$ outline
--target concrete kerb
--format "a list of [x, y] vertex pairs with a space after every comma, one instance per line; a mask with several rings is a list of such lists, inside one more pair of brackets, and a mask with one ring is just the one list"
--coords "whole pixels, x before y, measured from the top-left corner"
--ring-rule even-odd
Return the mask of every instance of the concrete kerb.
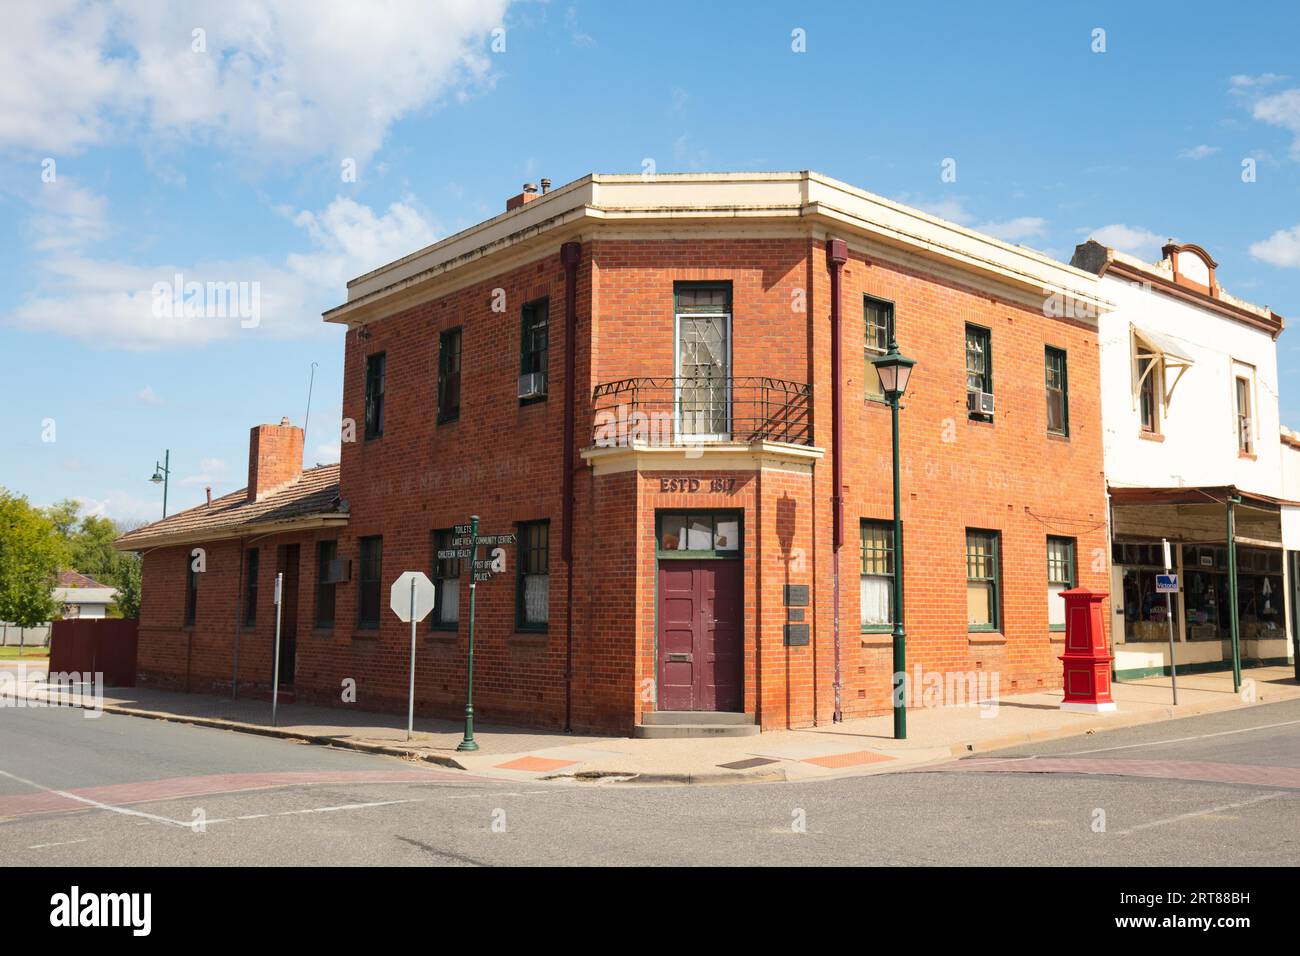
[[462, 771], [467, 770], [453, 758], [418, 750], [343, 738], [327, 735], [318, 735], [218, 718], [183, 715], [160, 711], [150, 711], [111, 705], [96, 708], [78, 703], [72, 705], [87, 709], [100, 709], [105, 713], [179, 723], [289, 740], [315, 745], [422, 761]]
[[308, 734], [295, 731], [222, 719], [173, 714], [165, 712], [145, 711], [115, 706], [106, 706], [102, 709], [108, 713], [174, 722], [297, 741], [314, 745], [325, 746], [341, 749], [418, 760], [462, 771], [467, 769], [453, 758], [424, 751], [325, 735]]

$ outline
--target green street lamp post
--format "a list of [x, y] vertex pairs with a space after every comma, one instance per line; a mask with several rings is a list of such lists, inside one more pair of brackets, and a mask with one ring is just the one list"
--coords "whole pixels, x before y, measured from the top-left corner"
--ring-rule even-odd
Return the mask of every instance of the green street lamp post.
[[895, 739], [906, 739], [906, 705], [905, 698], [906, 674], [905, 631], [903, 621], [903, 589], [900, 451], [899, 402], [906, 389], [915, 360], [900, 354], [896, 340], [891, 337], [888, 353], [874, 361], [883, 393], [890, 405], [892, 417], [893, 493], [893, 676], [892, 681], [893, 727]]
[[160, 464], [156, 462], [155, 472], [149, 480], [155, 484], [163, 484], [164, 491], [163, 498], [163, 518], [167, 517], [167, 495], [170, 471], [169, 466], [169, 448], [165, 452], [164, 462]]

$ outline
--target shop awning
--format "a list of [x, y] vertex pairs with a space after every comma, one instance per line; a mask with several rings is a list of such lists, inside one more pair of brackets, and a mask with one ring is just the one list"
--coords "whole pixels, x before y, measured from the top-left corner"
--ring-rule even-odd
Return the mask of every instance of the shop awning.
[[1108, 493], [1113, 504], [1122, 505], [1163, 504], [1206, 504], [1211, 503], [1226, 504], [1229, 497], [1239, 497], [1243, 503], [1273, 507], [1290, 506], [1300, 506], [1300, 502], [1242, 490], [1231, 486], [1130, 487], [1108, 485]]
[[[1140, 393], [1143, 380], [1150, 375], [1159, 363], [1164, 369], [1165, 393], [1163, 397], [1167, 406], [1175, 388], [1182, 376], [1194, 363], [1194, 359], [1187, 354], [1187, 349], [1166, 334], [1153, 332], [1135, 326], [1131, 326], [1135, 349], [1135, 357], [1139, 360], [1150, 360], [1149, 366], [1140, 376], [1137, 383], [1137, 392]], [[1172, 369], [1178, 373], [1171, 379], [1168, 372]]]

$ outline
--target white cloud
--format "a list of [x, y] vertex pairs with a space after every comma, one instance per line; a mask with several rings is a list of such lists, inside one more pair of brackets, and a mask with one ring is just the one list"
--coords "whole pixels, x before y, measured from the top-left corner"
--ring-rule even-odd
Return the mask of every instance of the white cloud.
[[974, 217], [965, 207], [964, 199], [958, 198], [946, 198], [935, 202], [921, 201], [916, 203], [916, 207], [929, 214], [948, 221], [962, 225], [969, 225], [974, 221]]
[[217, 458], [200, 458], [199, 472], [180, 479], [179, 485], [208, 485], [225, 480], [225, 476], [229, 466], [224, 460]]
[[406, 203], [392, 203], [385, 214], [378, 216], [368, 207], [340, 195], [320, 214], [302, 211], [293, 216], [293, 223], [307, 231], [317, 250], [307, 254], [290, 254], [287, 259], [288, 268], [314, 284], [332, 287], [341, 300], [348, 280], [384, 264], [419, 250], [435, 241], [435, 230], [413, 206]]
[[1293, 158], [1300, 159], [1300, 89], [1291, 89], [1264, 97], [1255, 102], [1252, 111], [1254, 118], [1263, 122], [1283, 128], [1294, 134], [1295, 138], [1292, 143], [1291, 152]]
[[1155, 262], [1161, 258], [1160, 249], [1165, 245], [1166, 239], [1158, 234], [1146, 229], [1117, 223], [1104, 226], [1098, 229], [1086, 230], [1093, 239], [1102, 244], [1140, 257], [1147, 261]]
[[337, 441], [333, 443], [322, 443], [315, 448], [313, 455], [313, 459], [316, 464], [331, 464], [339, 461], [341, 452], [341, 443]]
[[33, 248], [45, 252], [57, 252], [75, 248], [106, 238], [109, 234], [108, 203], [107, 199], [66, 176], [59, 176], [52, 182], [44, 183], [31, 195], [33, 211], [28, 223]]
[[[0, 143], [29, 151], [68, 152], [143, 132], [157, 138], [196, 139], [230, 148], [254, 146], [258, 155], [291, 158], [319, 155], [352, 156], [362, 163], [378, 149], [390, 124], [460, 88], [490, 81], [491, 61], [484, 42], [490, 30], [501, 24], [510, 0], [396, 0], [383, 4], [360, 4], [345, 0], [243, 0], [197, 0], [174, 4], [156, 0], [120, 0], [94, 5], [73, 0], [46, 0], [39, 4], [10, 5], [0, 37]], [[206, 51], [194, 51], [194, 29], [205, 30]]]
[[1039, 217], [1024, 216], [1001, 222], [987, 222], [973, 227], [978, 231], [1006, 242], [1018, 242], [1042, 236], [1046, 230], [1047, 221]]
[[1275, 266], [1286, 268], [1300, 268], [1300, 225], [1291, 228], [1277, 231], [1267, 239], [1253, 243], [1249, 246], [1249, 252], [1252, 257]]
[[[338, 197], [321, 213], [302, 211], [290, 216], [310, 240], [311, 252], [290, 254], [280, 266], [257, 258], [189, 263], [164, 263], [144, 266], [90, 257], [77, 248], [64, 248], [41, 260], [35, 288], [6, 318], [17, 327], [64, 335], [101, 347], [140, 350], [201, 345], [238, 336], [268, 335], [278, 340], [322, 333], [321, 311], [344, 300], [346, 280], [430, 244], [435, 238], [433, 227], [410, 205], [394, 202], [382, 216], [348, 198]], [[243, 311], [219, 313], [224, 301], [213, 301], [196, 316], [157, 315], [158, 308], [177, 301], [172, 289], [186, 289], [191, 283], [235, 285]]]
[[[162, 493], [160, 489], [156, 498], [143, 498], [116, 489], [108, 491], [103, 498], [77, 495], [72, 497], [80, 506], [80, 514], [84, 516], [109, 517], [120, 523], [135, 524], [160, 520], [162, 516]], [[173, 514], [181, 509], [169, 500], [169, 513]]]
[[976, 216], [970, 212], [963, 197], [950, 197], [936, 201], [916, 201], [916, 207], [934, 216], [988, 235], [1006, 242], [1018, 242], [1043, 236], [1046, 232], [1047, 220], [1033, 216], [1023, 216], [1001, 221], [978, 222]]
[[1230, 91], [1234, 93], [1245, 93], [1263, 86], [1271, 85], [1289, 79], [1287, 75], [1271, 73], [1266, 73], [1253, 76], [1245, 74], [1237, 74], [1230, 77]]
[[1179, 152], [1178, 158], [1182, 159], [1199, 160], [1207, 158], [1221, 151], [1220, 147], [1202, 144], [1191, 148], [1185, 149]]
[[150, 405], [159, 405], [163, 404], [162, 400], [154, 391], [151, 386], [147, 385], [137, 393], [137, 399], [140, 403]]

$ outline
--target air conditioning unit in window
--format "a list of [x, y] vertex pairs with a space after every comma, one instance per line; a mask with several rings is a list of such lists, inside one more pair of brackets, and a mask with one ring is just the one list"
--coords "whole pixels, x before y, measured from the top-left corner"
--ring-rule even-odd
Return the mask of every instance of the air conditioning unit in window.
[[337, 558], [329, 561], [326, 566], [323, 583], [329, 584], [344, 583], [350, 581], [351, 560], [347, 558]]
[[517, 396], [520, 400], [543, 397], [547, 394], [546, 372], [535, 372], [520, 375], [518, 379]]
[[967, 395], [968, 412], [987, 415], [993, 415], [995, 408], [995, 401], [993, 393], [976, 390], [968, 390]]

